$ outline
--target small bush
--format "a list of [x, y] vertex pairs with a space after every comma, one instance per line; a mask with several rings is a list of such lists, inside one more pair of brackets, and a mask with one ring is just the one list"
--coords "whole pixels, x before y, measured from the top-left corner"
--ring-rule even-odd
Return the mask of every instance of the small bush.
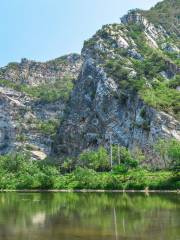
[[37, 128], [43, 133], [47, 135], [51, 135], [52, 136], [56, 134], [58, 126], [59, 126], [58, 122], [54, 120], [49, 120], [47, 121], [39, 121], [37, 124]]

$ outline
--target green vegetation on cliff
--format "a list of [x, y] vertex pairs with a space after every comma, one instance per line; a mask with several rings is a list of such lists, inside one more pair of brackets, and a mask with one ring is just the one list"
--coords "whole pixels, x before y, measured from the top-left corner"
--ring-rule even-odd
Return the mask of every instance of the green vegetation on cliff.
[[60, 79], [56, 79], [56, 80], [51, 82], [48, 84], [44, 84], [37, 86], [30, 86], [26, 84], [22, 84], [16, 83], [13, 82], [8, 80], [0, 79], [0, 85], [3, 86], [8, 87], [21, 92], [24, 93], [25, 93], [32, 97], [39, 99], [40, 101], [49, 102], [54, 102], [61, 99], [62, 100], [67, 101], [69, 97], [73, 87], [73, 79], [67, 76], [65, 77]]
[[165, 0], [161, 2], [160, 2], [148, 11], [142, 11], [143, 15], [151, 22], [156, 25], [156, 26], [160, 24], [161, 25], [165, 28], [168, 33], [173, 34], [179, 34], [179, 30], [178, 26], [180, 13], [180, 1], [178, 0]]
[[[166, 79], [162, 77], [161, 73], [167, 69], [166, 65], [165, 60], [162, 56], [158, 51], [149, 51], [147, 47], [146, 52], [146, 56], [143, 61], [131, 59], [133, 65], [130, 67], [126, 67], [127, 63], [123, 60], [111, 59], [113, 60], [107, 60], [105, 64], [105, 68], [108, 75], [114, 79], [118, 85], [121, 91], [124, 91], [125, 93], [130, 90], [135, 90], [140, 96], [146, 104], [157, 109], [168, 113], [174, 116], [178, 119], [180, 119], [180, 94], [176, 87], [179, 86], [179, 73], [170, 79]], [[132, 75], [132, 70], [136, 72], [136, 74]]]
[[172, 115], [173, 115], [178, 119], [180, 119], [180, 96], [179, 92], [175, 89], [171, 88], [168, 86], [170, 84], [161, 83], [157, 83], [159, 84], [154, 84], [153, 88], [145, 88], [141, 89], [140, 94], [140, 95], [144, 101], [146, 103], [150, 106], [151, 106], [157, 109], [171, 114]]

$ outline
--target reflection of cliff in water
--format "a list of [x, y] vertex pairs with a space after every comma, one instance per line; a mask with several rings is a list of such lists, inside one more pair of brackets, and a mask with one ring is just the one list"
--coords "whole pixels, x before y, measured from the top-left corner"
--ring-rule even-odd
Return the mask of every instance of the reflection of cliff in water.
[[81, 194], [75, 193], [27, 193], [0, 193], [0, 239], [11, 239], [10, 236], [16, 240], [24, 239], [31, 234], [31, 239], [38, 239], [32, 236], [35, 236], [40, 239], [69, 239], [73, 240], [78, 239], [92, 239], [96, 240], [103, 239], [152, 239], [152, 235], [156, 239], [161, 236], [165, 240], [174, 240], [177, 235], [178, 229], [178, 210], [180, 209], [178, 203], [178, 195], [174, 194], [153, 194], [149, 196], [142, 194], [110, 194], [104, 193], [100, 194], [92, 193]]

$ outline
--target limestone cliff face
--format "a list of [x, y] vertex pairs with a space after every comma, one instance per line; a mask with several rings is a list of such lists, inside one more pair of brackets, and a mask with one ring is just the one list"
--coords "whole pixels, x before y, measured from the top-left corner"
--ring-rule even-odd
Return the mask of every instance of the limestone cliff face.
[[81, 74], [75, 89], [74, 89], [71, 100], [69, 107], [68, 105], [69, 112], [66, 116], [65, 120], [59, 130], [58, 140], [55, 144], [55, 149], [59, 154], [76, 155], [86, 149], [96, 148], [101, 145], [109, 147], [110, 139], [110, 135], [113, 144], [120, 144], [129, 148], [132, 150], [137, 148], [142, 150], [148, 156], [147, 161], [156, 166], [163, 166], [163, 162], [158, 162], [153, 150], [153, 146], [159, 138], [171, 138], [173, 137], [180, 140], [180, 123], [171, 116], [163, 112], [160, 112], [146, 105], [136, 94], [130, 93], [125, 96], [121, 95], [116, 84], [113, 79], [108, 78], [103, 68], [97, 66], [93, 59], [89, 59], [84, 62]]
[[[137, 148], [142, 150], [146, 156], [146, 162], [152, 165], [163, 167], [163, 163], [156, 155], [153, 149], [155, 143], [161, 138], [175, 138], [180, 140], [180, 122], [173, 115], [150, 106], [142, 98], [140, 92], [147, 88], [153, 88], [153, 81], [156, 81], [154, 77], [150, 77], [146, 74], [142, 75], [144, 79], [144, 86], [142, 90], [138, 91], [132, 86], [139, 82], [138, 70], [136, 66], [137, 62], [142, 65], [148, 58], [147, 53], [141, 49], [139, 40], [132, 34], [132, 30], [140, 28], [136, 34], [143, 34], [143, 40], [150, 49], [154, 49], [158, 54], [163, 55], [164, 66], [162, 72], [159, 68], [155, 74], [160, 79], [163, 75], [164, 81], [170, 81], [175, 78], [179, 71], [179, 66], [166, 57], [161, 45], [166, 43], [168, 35], [161, 25], [156, 27], [141, 15], [138, 13], [131, 12], [122, 18], [122, 24], [106, 25], [94, 35], [91, 39], [86, 42], [82, 51], [83, 63], [82, 68], [75, 87], [71, 95], [70, 103], [67, 107], [66, 115], [62, 124], [59, 129], [57, 137], [54, 146], [54, 153], [61, 155], [77, 155], [85, 149], [92, 149], [104, 144], [108, 149], [110, 142], [110, 137], [113, 144], [120, 144], [127, 147], [133, 151]], [[131, 80], [129, 84], [124, 87], [124, 79]], [[176, 51], [177, 55], [179, 51], [177, 46]], [[114, 60], [116, 65], [111, 65]], [[157, 66], [160, 62], [154, 62]], [[116, 71], [121, 71], [118, 75]]]
[[[5, 154], [14, 151], [29, 151], [35, 159], [43, 159], [50, 154], [54, 135], [64, 113], [64, 111], [68, 98], [56, 96], [57, 93], [61, 93], [61, 91], [67, 90], [66, 85], [68, 84], [76, 78], [80, 70], [81, 64], [81, 59], [79, 55], [75, 54], [73, 54], [44, 63], [40, 63], [24, 59], [19, 63], [12, 63], [5, 67], [0, 69], [1, 76], [0, 81], [0, 154]], [[51, 90], [55, 88], [61, 88], [55, 92]], [[47, 95], [51, 94], [49, 98]], [[68, 83], [66, 82], [68, 77]], [[38, 94], [34, 94], [35, 91]]]

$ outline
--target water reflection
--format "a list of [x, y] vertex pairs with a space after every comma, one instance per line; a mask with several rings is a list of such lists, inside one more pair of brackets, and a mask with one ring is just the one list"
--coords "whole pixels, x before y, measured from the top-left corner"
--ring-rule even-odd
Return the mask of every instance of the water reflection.
[[150, 194], [150, 196], [143, 194], [132, 194], [80, 193], [0, 193], [0, 240], [22, 240], [26, 239], [37, 240], [45, 240], [49, 239], [56, 240], [75, 240], [79, 239], [92, 240], [108, 239], [119, 240], [150, 240], [154, 239], [173, 240], [178, 239], [180, 234], [179, 215], [180, 211], [179, 198], [178, 194]]

